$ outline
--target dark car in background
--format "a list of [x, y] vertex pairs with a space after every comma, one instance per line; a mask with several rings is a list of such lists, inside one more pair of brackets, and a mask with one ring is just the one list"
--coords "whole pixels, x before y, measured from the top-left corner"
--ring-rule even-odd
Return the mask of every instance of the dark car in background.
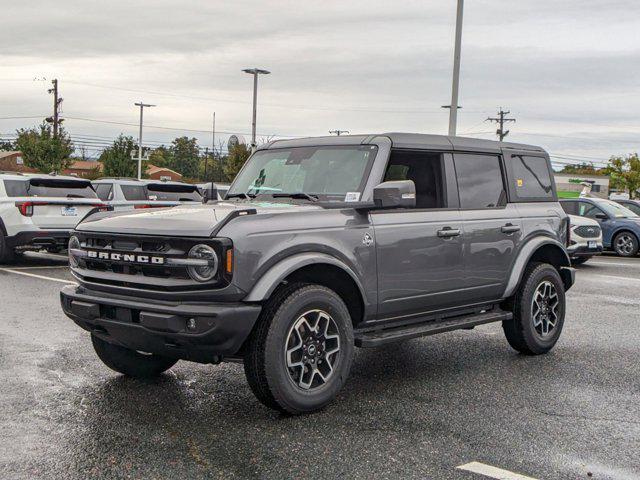
[[640, 216], [619, 203], [609, 200], [597, 198], [586, 197], [582, 198], [561, 200], [561, 204], [566, 213], [591, 218], [598, 222], [602, 230], [604, 248], [612, 250], [617, 254], [624, 257], [632, 257], [638, 254], [640, 246]]
[[635, 214], [640, 216], [640, 200], [626, 200], [622, 199], [624, 200], [616, 200], [616, 202], [635, 213]]

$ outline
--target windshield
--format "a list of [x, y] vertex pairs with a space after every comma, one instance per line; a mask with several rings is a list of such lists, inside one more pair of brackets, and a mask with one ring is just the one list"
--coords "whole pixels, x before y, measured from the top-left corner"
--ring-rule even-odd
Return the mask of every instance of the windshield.
[[368, 172], [377, 152], [377, 147], [369, 145], [365, 146], [344, 146], [306, 147], [258, 151], [249, 160], [227, 193], [227, 198], [235, 194], [265, 195], [308, 194], [324, 200], [343, 201], [358, 201], [367, 179]]
[[597, 201], [597, 205], [604, 210], [609, 214], [617, 218], [626, 218], [639, 217], [634, 212], [623, 206], [615, 202], [607, 200]]

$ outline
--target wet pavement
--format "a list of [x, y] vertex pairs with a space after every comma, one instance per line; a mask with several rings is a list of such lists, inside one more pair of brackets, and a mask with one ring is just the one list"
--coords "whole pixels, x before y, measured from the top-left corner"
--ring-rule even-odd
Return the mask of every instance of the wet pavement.
[[562, 338], [550, 355], [526, 358], [510, 350], [498, 324], [366, 350], [358, 350], [350, 379], [337, 400], [322, 412], [304, 417], [289, 417], [267, 410], [251, 395], [240, 364], [209, 366], [181, 362], [156, 381], [126, 379], [103, 366], [94, 354], [88, 334], [74, 325], [60, 310], [58, 292], [65, 282], [73, 282], [62, 256], [28, 255], [17, 264], [0, 267], [0, 479], [66, 478], [437, 478], [479, 479], [483, 476], [455, 468], [473, 461], [540, 479], [640, 479], [640, 258], [599, 257], [579, 268], [576, 285], [568, 294], [568, 313]]

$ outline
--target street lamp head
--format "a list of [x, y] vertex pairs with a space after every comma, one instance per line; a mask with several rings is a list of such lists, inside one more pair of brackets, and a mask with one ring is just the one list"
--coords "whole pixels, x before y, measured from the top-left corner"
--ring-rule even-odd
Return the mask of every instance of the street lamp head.
[[133, 104], [136, 106], [145, 107], [154, 107], [157, 105], [151, 104], [146, 104], [141, 102], [137, 102]]
[[269, 74], [272, 72], [263, 69], [253, 68], [242, 69], [243, 72], [251, 74]]

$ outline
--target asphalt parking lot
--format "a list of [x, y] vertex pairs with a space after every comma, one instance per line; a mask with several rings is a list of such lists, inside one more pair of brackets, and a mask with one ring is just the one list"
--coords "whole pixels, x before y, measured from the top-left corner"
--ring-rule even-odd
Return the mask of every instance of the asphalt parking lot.
[[490, 478], [471, 471], [497, 472], [492, 478], [579, 479], [640, 479], [640, 260], [603, 256], [579, 268], [576, 286], [568, 293], [568, 312], [564, 332], [555, 350], [543, 357], [524, 357], [510, 350], [498, 324], [357, 352], [350, 380], [336, 402], [318, 414], [292, 418], [275, 413], [259, 405], [246, 384], [241, 364], [209, 366], [180, 362], [158, 381], [129, 380], [107, 369], [95, 356], [87, 333], [76, 327], [60, 310], [58, 292], [63, 283], [72, 281], [64, 257], [30, 255], [14, 266], [0, 268], [0, 479], [67, 478], [385, 478], [475, 479]]

